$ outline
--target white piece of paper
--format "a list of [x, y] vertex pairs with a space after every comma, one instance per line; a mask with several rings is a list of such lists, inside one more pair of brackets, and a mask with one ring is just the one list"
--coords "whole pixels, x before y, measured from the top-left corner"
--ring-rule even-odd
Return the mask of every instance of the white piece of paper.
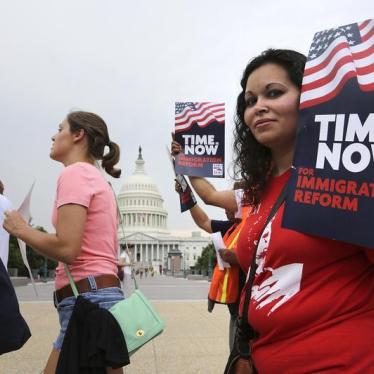
[[217, 263], [220, 270], [224, 270], [224, 268], [229, 268], [231, 267], [230, 264], [222, 260], [222, 259], [219, 252], [220, 249], [225, 249], [226, 247], [223, 241], [222, 237], [221, 232], [214, 232], [216, 233], [212, 233], [211, 235], [216, 252], [217, 259]]
[[235, 218], [241, 219], [242, 217], [242, 201], [244, 193], [244, 190], [242, 189], [237, 189], [239, 190], [234, 190], [235, 198], [237, 205], [237, 210], [235, 213]]
[[[23, 201], [17, 211], [18, 211], [28, 224], [30, 224], [32, 218], [30, 209], [31, 197], [32, 191], [35, 184], [35, 180]], [[27, 269], [29, 273], [32, 284], [36, 295], [38, 296], [38, 295], [34, 280], [29, 263], [28, 262], [26, 251], [26, 243], [21, 240], [17, 238], [23, 262]]]

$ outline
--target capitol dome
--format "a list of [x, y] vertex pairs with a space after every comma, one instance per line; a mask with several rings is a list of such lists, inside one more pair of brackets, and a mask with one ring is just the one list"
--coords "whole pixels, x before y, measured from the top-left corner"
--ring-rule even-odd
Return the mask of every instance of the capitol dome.
[[118, 195], [119, 206], [126, 233], [142, 231], [167, 234], [167, 212], [163, 206], [163, 199], [158, 190], [153, 178], [146, 174], [144, 166], [145, 162], [142, 156], [142, 150], [140, 146], [137, 160], [135, 162], [135, 171], [124, 183]]
[[211, 243], [210, 237], [204, 237], [192, 231], [187, 237], [168, 231], [167, 224], [167, 213], [163, 205], [164, 201], [158, 190], [156, 183], [145, 171], [141, 147], [140, 147], [133, 174], [126, 179], [117, 197], [121, 216], [123, 221], [124, 233], [119, 227], [118, 236], [121, 248], [130, 247], [131, 258], [137, 268], [152, 268], [156, 273], [161, 274], [165, 271], [175, 273], [182, 269], [186, 270], [194, 266], [204, 247]]

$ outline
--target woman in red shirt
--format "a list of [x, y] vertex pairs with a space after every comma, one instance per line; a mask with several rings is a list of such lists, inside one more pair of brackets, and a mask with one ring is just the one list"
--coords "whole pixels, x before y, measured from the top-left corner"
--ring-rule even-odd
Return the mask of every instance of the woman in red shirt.
[[[367, 373], [374, 369], [374, 269], [373, 265], [374, 251], [350, 244], [304, 234], [281, 227], [284, 205], [280, 207], [276, 215], [264, 229], [265, 222], [273, 205], [289, 177], [295, 147], [300, 91], [305, 61], [305, 56], [291, 50], [267, 50], [250, 62], [245, 69], [241, 83], [242, 89], [237, 101], [236, 129], [235, 133], [236, 167], [246, 186], [245, 202], [254, 206], [239, 237], [237, 253], [240, 264], [244, 271], [248, 271], [252, 257], [258, 243], [256, 258], [257, 268], [253, 285], [248, 315], [249, 322], [258, 334], [258, 338], [251, 343], [253, 363], [259, 373]], [[248, 364], [242, 361], [237, 366], [237, 373], [248, 372]]]
[[[258, 242], [256, 259], [257, 267], [253, 284], [248, 316], [244, 316], [258, 334], [258, 338], [250, 342], [252, 354], [251, 361], [259, 373], [368, 373], [374, 371], [374, 250], [301, 233], [281, 227], [284, 203], [264, 229], [265, 222], [278, 196], [289, 178], [295, 146], [298, 118], [298, 107], [306, 56], [294, 51], [269, 49], [254, 59], [246, 66], [241, 82], [242, 91], [238, 95], [234, 137], [235, 163], [238, 178], [243, 181], [245, 191], [243, 203], [253, 206], [238, 239], [237, 254], [240, 266], [247, 274]], [[233, 193], [228, 191], [217, 191], [204, 179], [194, 177], [194, 187], [209, 196], [207, 203], [225, 208], [236, 204]], [[248, 359], [239, 359], [232, 373], [246, 374], [254, 371]], [[242, 294], [242, 305], [244, 300], [245, 289]]]

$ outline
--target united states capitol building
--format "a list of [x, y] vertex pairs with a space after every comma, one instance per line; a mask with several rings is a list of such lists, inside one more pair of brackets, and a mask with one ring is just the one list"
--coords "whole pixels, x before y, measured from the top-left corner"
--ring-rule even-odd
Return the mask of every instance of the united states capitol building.
[[210, 237], [197, 230], [188, 232], [183, 235], [168, 230], [167, 220], [168, 214], [163, 205], [164, 201], [152, 177], [147, 174], [144, 166], [145, 162], [142, 157], [141, 146], [135, 165], [135, 171], [130, 177], [126, 179], [117, 196], [124, 229], [124, 233], [120, 227], [118, 234], [122, 249], [127, 244], [130, 248], [132, 260], [135, 262], [135, 266], [152, 267], [158, 274], [161, 270], [175, 272], [187, 270], [194, 266], [204, 247], [211, 243]]

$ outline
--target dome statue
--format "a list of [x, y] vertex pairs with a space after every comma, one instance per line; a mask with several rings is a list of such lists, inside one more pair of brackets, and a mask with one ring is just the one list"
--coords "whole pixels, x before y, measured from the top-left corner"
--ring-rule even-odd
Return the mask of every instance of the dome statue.
[[167, 212], [163, 206], [163, 199], [158, 190], [157, 186], [152, 177], [146, 174], [144, 166], [145, 162], [142, 156], [142, 149], [140, 146], [137, 160], [135, 162], [135, 171], [124, 183], [118, 195], [119, 206], [124, 225], [127, 233], [140, 231], [144, 232], [163, 233], [167, 233]]
[[199, 232], [189, 232], [187, 236], [173, 233], [168, 230], [167, 219], [168, 214], [163, 205], [164, 201], [158, 190], [156, 183], [145, 171], [141, 147], [139, 147], [138, 157], [135, 162], [135, 170], [131, 176], [126, 179], [117, 197], [123, 223], [124, 231], [119, 227], [118, 236], [121, 247], [130, 246], [131, 259], [135, 264], [135, 269], [145, 268], [152, 268], [156, 274], [170, 273], [175, 274], [185, 271], [194, 265], [203, 248], [211, 242], [211, 238], [202, 236]]

